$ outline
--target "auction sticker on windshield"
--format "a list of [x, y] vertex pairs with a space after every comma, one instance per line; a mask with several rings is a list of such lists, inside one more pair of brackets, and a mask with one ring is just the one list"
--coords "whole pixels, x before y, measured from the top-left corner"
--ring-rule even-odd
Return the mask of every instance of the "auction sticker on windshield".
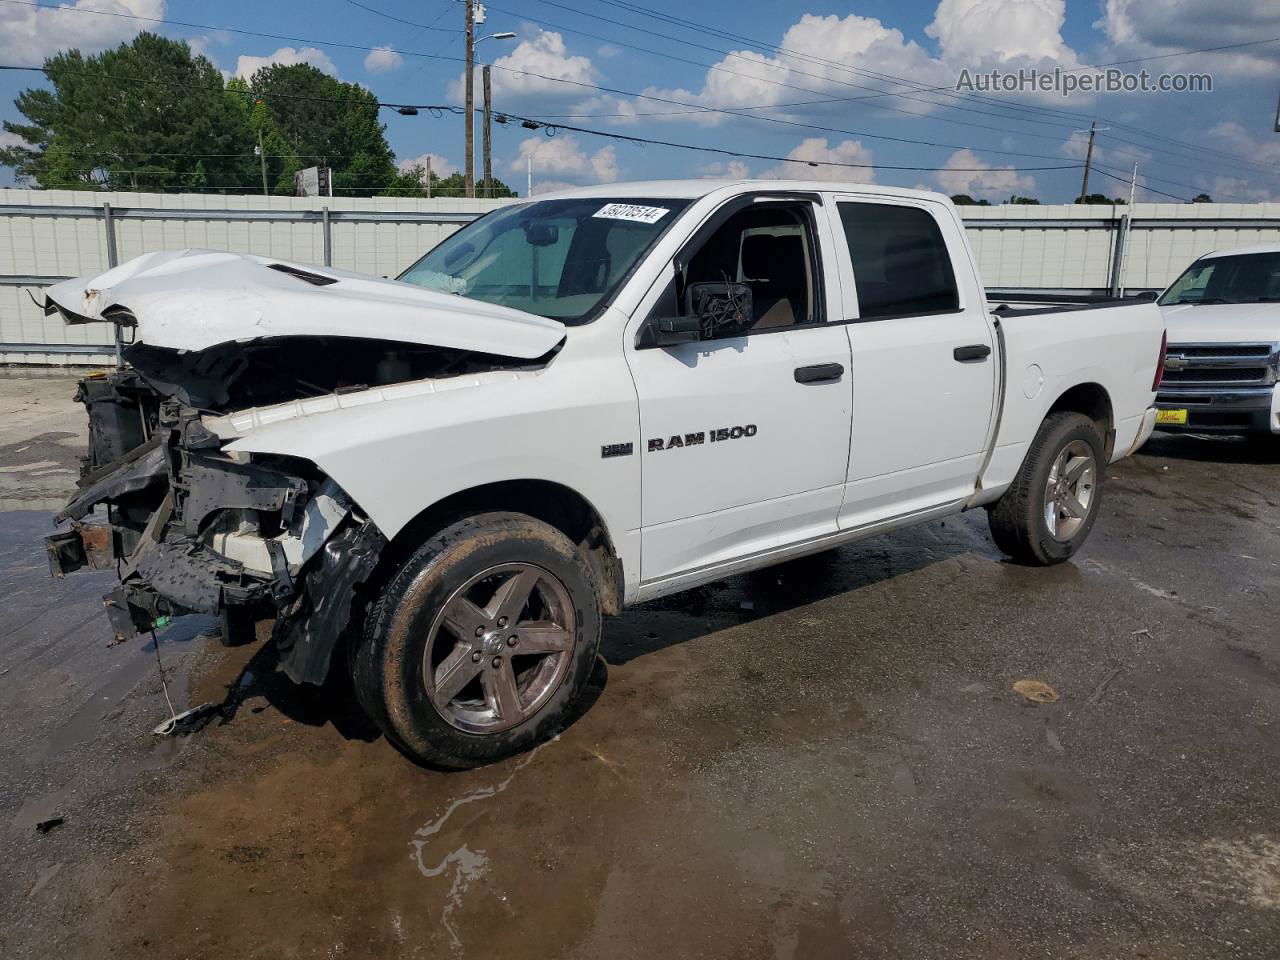
[[668, 208], [632, 204], [616, 203], [608, 203], [594, 214], [593, 218], [604, 218], [625, 220], [650, 224], [654, 224], [668, 212]]

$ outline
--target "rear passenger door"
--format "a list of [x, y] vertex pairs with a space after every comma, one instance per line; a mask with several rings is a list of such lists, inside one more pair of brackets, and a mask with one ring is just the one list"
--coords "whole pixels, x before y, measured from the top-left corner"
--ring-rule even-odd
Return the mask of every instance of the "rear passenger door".
[[993, 329], [959, 225], [944, 205], [914, 199], [845, 195], [835, 197], [832, 225], [839, 253], [843, 308], [851, 342], [854, 397], [850, 459], [839, 523], [842, 530], [896, 518], [968, 497], [973, 492], [994, 411], [997, 368]]

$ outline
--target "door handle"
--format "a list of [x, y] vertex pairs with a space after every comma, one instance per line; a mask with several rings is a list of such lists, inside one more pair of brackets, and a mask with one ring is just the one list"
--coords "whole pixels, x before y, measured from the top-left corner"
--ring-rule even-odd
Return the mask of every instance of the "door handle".
[[986, 344], [974, 344], [955, 348], [953, 352], [954, 359], [959, 362], [973, 362], [985, 360], [991, 353], [991, 347]]
[[794, 370], [794, 378], [797, 383], [822, 383], [839, 381], [843, 377], [844, 367], [838, 363], [824, 363], [799, 367]]

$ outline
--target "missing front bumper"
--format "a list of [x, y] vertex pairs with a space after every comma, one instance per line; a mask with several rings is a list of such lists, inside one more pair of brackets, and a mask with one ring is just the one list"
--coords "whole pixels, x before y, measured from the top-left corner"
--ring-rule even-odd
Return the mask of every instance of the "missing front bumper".
[[[124, 640], [165, 624], [172, 617], [193, 613], [219, 615], [232, 610], [259, 619], [275, 618], [282, 668], [297, 681], [322, 683], [335, 645], [349, 623], [357, 591], [374, 570], [386, 541], [373, 523], [362, 516], [339, 486], [307, 461], [224, 455], [217, 439], [203, 427], [198, 412], [175, 401], [156, 401], [154, 419], [129, 435], [147, 437], [113, 462], [104, 463], [94, 454], [86, 463], [78, 494], [56, 518], [73, 524], [45, 540], [51, 571], [58, 579], [76, 570], [118, 567], [121, 584], [103, 599], [115, 639]], [[118, 410], [105, 422], [90, 406], [95, 449], [110, 449], [118, 440]], [[94, 404], [104, 404], [110, 385], [95, 381]], [[90, 514], [105, 505], [109, 523], [96, 522]]]

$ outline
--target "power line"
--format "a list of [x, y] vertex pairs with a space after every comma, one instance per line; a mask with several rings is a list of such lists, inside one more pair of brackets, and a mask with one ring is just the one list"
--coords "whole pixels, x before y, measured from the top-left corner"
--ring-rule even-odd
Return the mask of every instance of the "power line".
[[[493, 68], [516, 76], [531, 77], [576, 87], [679, 106], [700, 109], [704, 112], [741, 117], [785, 126], [856, 137], [952, 150], [975, 149], [1004, 156], [1057, 161], [1061, 157], [963, 144], [953, 144], [885, 135], [808, 123], [775, 117], [760, 116], [714, 107], [704, 107], [678, 100], [539, 73], [525, 69], [515, 69], [494, 64]], [[175, 25], [207, 30], [221, 30], [296, 43], [323, 45], [371, 52], [377, 48], [364, 45], [258, 32], [235, 28], [72, 7], [58, 7], [57, 11], [109, 16]], [[463, 58], [410, 51], [397, 51], [405, 55], [451, 62], [461, 62]], [[0, 0], [4, 2], [32, 6], [40, 6], [32, 0]], [[413, 104], [383, 104], [395, 108]], [[39, 70], [44, 68], [25, 68]]]
[[382, 11], [357, 0], [345, 0], [346, 3], [383, 18], [403, 24], [420, 28], [425, 31], [435, 31], [456, 34], [463, 32], [455, 28], [439, 27], [435, 25], [443, 18], [443, 14], [429, 24], [424, 24], [396, 16]]
[[[1186, 203], [1192, 202], [1189, 199], [1162, 191], [1140, 184], [1139, 188], [1158, 195], [1168, 197]], [[1094, 171], [1106, 177], [1126, 184], [1130, 183], [1129, 177], [1119, 176], [1108, 172], [1095, 164]]]
[[[836, 61], [721, 30], [708, 25], [646, 8], [638, 4], [608, 0], [596, 0], [602, 3], [662, 22], [706, 34], [773, 50], [781, 55], [861, 76], [870, 76], [885, 82], [892, 82], [907, 86], [915, 92], [941, 92], [954, 100], [969, 99], [948, 87], [925, 87], [914, 81], [888, 74], [847, 66]], [[1068, 68], [1065, 72], [1102, 68], [1152, 59], [1161, 59], [1270, 43], [1280, 42], [1280, 37], [1177, 52], [1108, 63]], [[1235, 160], [1241, 163], [1259, 167], [1264, 172], [1272, 172], [1254, 161], [1223, 151], [1181, 141], [1105, 118], [1100, 118], [1106, 122], [1125, 127], [1153, 138]], [[1054, 108], [1005, 103], [993, 98], [973, 95], [974, 99], [1003, 109], [1057, 115], [1077, 120], [1083, 115], [1077, 112]], [[945, 108], [984, 113], [973, 108], [913, 97], [893, 91], [876, 90], [873, 96], [861, 97], [833, 98], [830, 102], [864, 101], [881, 97], [900, 97]], [[542, 0], [542, 2], [616, 25], [646, 33], [655, 33], [646, 29], [585, 11], [554, 0]], [[675, 38], [668, 38], [680, 43], [711, 49], [729, 56], [736, 55], [722, 49], [708, 47]], [[1024, 122], [1047, 123], [1020, 117], [1009, 117]], [[1005, 114], [988, 114], [994, 116], [1008, 116]]]
[[[1000, 168], [982, 167], [974, 168], [938, 167], [915, 165], [864, 164], [829, 161], [814, 161], [782, 156], [735, 151], [727, 149], [631, 135], [577, 126], [544, 124], [536, 119], [505, 111], [496, 111], [500, 125], [505, 121], [517, 120], [532, 130], [542, 129], [552, 136], [559, 131], [576, 132], [641, 145], [656, 145], [741, 158], [820, 166], [860, 169], [874, 168], [888, 170], [932, 172], [945, 170], [959, 172], [985, 172], [993, 169], [1014, 170], [1021, 172], [1073, 169], [1079, 167], [1077, 163], [1018, 168], [1010, 167]], [[127, 77], [97, 74], [86, 71], [74, 71], [73, 73], [118, 82], [132, 82], [189, 88], [193, 85], [151, 78]], [[386, 107], [435, 110], [457, 114], [462, 112], [462, 108], [450, 105], [394, 104], [376, 101], [377, 105]], [[370, 101], [290, 95], [288, 99], [351, 102], [363, 105], [372, 105]], [[44, 73], [46, 68], [0, 65], [0, 70], [18, 70]], [[168, 154], [172, 156], [219, 156], [212, 154]], [[158, 156], [162, 154], [137, 153], [141, 156]]]
[[[766, 121], [833, 133], [949, 149], [976, 149], [968, 145], [952, 144], [880, 135], [768, 117], [757, 117], [736, 111], [684, 103], [673, 99], [633, 93], [608, 87], [501, 67], [496, 67], [509, 73], [520, 74], [621, 95], [654, 100], [692, 108], [687, 113], [717, 113]], [[563, 129], [640, 144], [648, 143], [682, 149], [697, 150], [750, 159], [760, 159], [781, 162], [794, 162], [811, 163], [787, 157], [740, 152], [719, 148], [711, 148], [652, 138], [633, 137], [580, 127], [554, 125]], [[300, 43], [310, 43], [370, 51], [375, 48], [354, 44], [308, 39], [186, 22], [64, 7], [47, 9], [66, 10], [173, 24], [201, 29], [217, 30], [224, 29], [234, 32]], [[828, 162], [816, 162], [809, 164], [843, 167], [877, 167], [884, 169], [927, 171], [952, 170], [956, 172], [985, 172], [993, 167], [974, 168], [936, 167], [908, 165], [869, 164], [863, 165]], [[437, 104], [402, 104], [378, 101], [377, 105], [397, 109], [425, 109], [437, 115], [444, 112], [458, 113], [462, 110], [456, 106]], [[310, 97], [280, 94], [271, 95], [283, 99], [355, 103], [370, 105], [370, 101], [361, 99]], [[1051, 160], [1060, 158], [1043, 155], [978, 147], [977, 149], [1005, 155]], [[151, 78], [107, 78], [127, 81], [177, 86], [185, 85]], [[407, 55], [456, 62], [461, 58], [404, 51]], [[1027, 170], [1056, 170], [1077, 168], [1079, 164], [1024, 168], [1003, 168]], [[45, 73], [44, 68], [5, 66], [0, 69], [22, 69]], [[2, 0], [6, 2], [34, 6], [40, 5], [26, 0]], [[1024, 134], [1017, 131], [1003, 131]], [[532, 118], [516, 117], [523, 120]]]

